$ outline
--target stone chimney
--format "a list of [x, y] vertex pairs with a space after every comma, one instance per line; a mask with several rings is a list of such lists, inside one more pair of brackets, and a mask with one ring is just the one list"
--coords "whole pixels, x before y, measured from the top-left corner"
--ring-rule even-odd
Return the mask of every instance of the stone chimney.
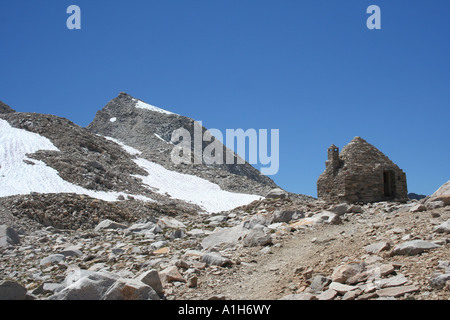
[[340, 167], [341, 163], [341, 161], [339, 157], [339, 148], [337, 147], [333, 144], [328, 149], [328, 159], [326, 162], [326, 169], [329, 170], [335, 171]]

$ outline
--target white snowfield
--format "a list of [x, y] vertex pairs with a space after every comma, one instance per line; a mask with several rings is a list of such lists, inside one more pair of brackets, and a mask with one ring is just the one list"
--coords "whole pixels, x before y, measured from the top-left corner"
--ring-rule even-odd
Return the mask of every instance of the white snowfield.
[[146, 103], [140, 100], [135, 99], [133, 100], [138, 102], [137, 103], [135, 106], [137, 108], [144, 109], [152, 111], [161, 113], [168, 114], [176, 115], [175, 113], [159, 108]]
[[203, 208], [208, 213], [213, 213], [230, 210], [240, 206], [245, 205], [262, 198], [261, 196], [228, 192], [220, 188], [220, 186], [209, 181], [193, 175], [183, 174], [165, 169], [164, 167], [160, 165], [141, 158], [133, 160], [141, 167], [148, 172], [148, 176], [135, 176], [143, 180], [144, 184], [148, 185], [149, 187], [158, 189], [157, 192], [161, 194], [168, 194], [173, 198], [196, 204]]
[[[121, 192], [105, 192], [89, 190], [66, 181], [61, 178], [56, 170], [46, 165], [44, 162], [33, 159], [27, 157], [26, 154], [32, 154], [40, 150], [44, 150], [59, 151], [50, 140], [38, 134], [11, 127], [7, 121], [0, 119], [0, 197], [30, 194], [31, 192], [44, 193], [71, 193], [82, 194], [106, 201], [117, 201], [117, 197], [121, 195], [125, 197], [128, 195]], [[145, 201], [155, 201], [146, 197], [132, 195], [136, 198]], [[29, 163], [24, 162], [25, 159]]]
[[[216, 184], [196, 176], [180, 173], [166, 169], [160, 165], [142, 158], [138, 158], [133, 161], [147, 172], [148, 176], [133, 175], [142, 180], [144, 184], [148, 186], [150, 190], [162, 194], [167, 194], [174, 198], [198, 205], [205, 210], [206, 213], [214, 213], [224, 211], [231, 210], [239, 206], [245, 205], [262, 198], [261, 196], [228, 192], [222, 189]], [[127, 152], [131, 155], [138, 155], [142, 152], [132, 147], [128, 146], [116, 139], [109, 137], [104, 137], [118, 144]]]
[[[7, 121], [0, 119], [0, 197], [29, 194], [33, 192], [42, 193], [70, 193], [83, 194], [95, 198], [107, 201], [116, 201], [120, 195], [125, 197], [129, 195], [121, 192], [106, 192], [90, 190], [76, 185], [62, 179], [56, 170], [48, 166], [44, 162], [26, 157], [40, 150], [59, 151], [50, 140], [38, 134], [21, 129], [11, 127]], [[168, 194], [173, 198], [199, 205], [207, 213], [213, 213], [232, 209], [239, 206], [248, 204], [262, 197], [253, 195], [234, 193], [222, 190], [218, 185], [193, 175], [183, 174], [168, 170], [162, 166], [142, 158], [135, 158], [134, 162], [148, 172], [148, 176], [136, 176], [152, 191], [162, 194]], [[140, 151], [124, 144], [114, 138], [106, 137], [108, 139], [120, 145], [125, 151], [134, 156], [139, 155]], [[136, 199], [144, 201], [156, 201], [140, 195], [131, 195]]]
[[130, 146], [128, 146], [124, 144], [118, 140], [114, 138], [110, 137], [104, 136], [102, 136], [106, 139], [110, 141], [112, 141], [121, 146], [125, 151], [131, 155], [140, 155], [142, 152]]

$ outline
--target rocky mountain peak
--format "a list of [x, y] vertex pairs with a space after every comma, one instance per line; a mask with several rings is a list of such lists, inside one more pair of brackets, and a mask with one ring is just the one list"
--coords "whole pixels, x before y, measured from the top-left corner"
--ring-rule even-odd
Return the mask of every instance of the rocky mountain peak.
[[[263, 175], [255, 168], [248, 163], [242, 164], [225, 164], [205, 164], [176, 164], [172, 162], [171, 155], [174, 145], [171, 141], [173, 132], [181, 128], [187, 130], [193, 138], [195, 130], [196, 122], [192, 119], [155, 106], [131, 96], [122, 91], [117, 97], [108, 102], [104, 108], [98, 111], [93, 121], [87, 126], [88, 130], [100, 135], [113, 138], [142, 152], [142, 157], [159, 164], [170, 170], [197, 176], [218, 184], [224, 189], [229, 191], [257, 193], [264, 196], [277, 185], [268, 177]], [[191, 150], [194, 151], [194, 140], [192, 137]], [[203, 141], [202, 150], [207, 147], [207, 143]], [[202, 126], [202, 135], [207, 129]]]
[[12, 113], [16, 112], [16, 111], [12, 109], [9, 105], [6, 104], [1, 101], [0, 102], [0, 114]]

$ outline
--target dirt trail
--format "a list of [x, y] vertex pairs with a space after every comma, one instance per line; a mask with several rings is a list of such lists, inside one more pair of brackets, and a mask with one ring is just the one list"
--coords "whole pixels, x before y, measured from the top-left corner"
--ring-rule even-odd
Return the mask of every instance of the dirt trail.
[[[427, 285], [432, 273], [438, 271], [437, 266], [439, 260], [450, 260], [450, 251], [447, 244], [435, 250], [416, 256], [390, 256], [389, 250], [376, 256], [367, 254], [363, 247], [378, 241], [388, 241], [394, 245], [403, 241], [402, 237], [414, 239], [426, 239], [437, 236], [430, 236], [432, 229], [436, 223], [450, 218], [450, 211], [440, 210], [440, 217], [436, 220], [427, 212], [413, 214], [408, 212], [368, 215], [352, 215], [340, 225], [322, 225], [294, 232], [284, 236], [272, 247], [266, 249], [260, 247], [237, 249], [233, 256], [233, 261], [240, 260], [240, 264], [236, 264], [231, 268], [213, 268], [199, 277], [199, 284], [198, 288], [184, 289], [179, 293], [183, 299], [208, 299], [215, 296], [233, 300], [272, 300], [279, 299], [287, 295], [303, 292], [309, 285], [308, 278], [319, 274], [330, 277], [334, 269], [342, 263], [361, 262], [375, 258], [384, 263], [395, 263], [402, 266], [400, 271], [408, 277], [412, 283], [422, 287], [421, 291], [415, 294], [417, 299], [428, 298], [449, 299], [450, 295], [449, 291], [428, 292]], [[448, 242], [448, 236], [438, 234], [437, 238]], [[423, 291], [425, 296], [420, 296]]]

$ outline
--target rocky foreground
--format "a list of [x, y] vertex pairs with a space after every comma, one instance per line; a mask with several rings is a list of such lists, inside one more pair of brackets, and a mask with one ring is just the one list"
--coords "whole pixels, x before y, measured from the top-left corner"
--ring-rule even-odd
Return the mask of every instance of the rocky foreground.
[[385, 202], [362, 205], [333, 205], [314, 200], [308, 201], [285, 198], [281, 194], [281, 198], [260, 200], [234, 210], [213, 215], [162, 213], [136, 221], [123, 219], [117, 209], [105, 219], [97, 212], [94, 227], [86, 212], [88, 222], [79, 225], [88, 227], [74, 230], [45, 226], [31, 215], [7, 215], [0, 210], [1, 221], [9, 223], [0, 227], [0, 299], [43, 299], [60, 300], [83, 299], [127, 300], [192, 299], [267, 299], [332, 300], [395, 299], [446, 300], [450, 298], [450, 207], [443, 202], [411, 201], [405, 204]]

